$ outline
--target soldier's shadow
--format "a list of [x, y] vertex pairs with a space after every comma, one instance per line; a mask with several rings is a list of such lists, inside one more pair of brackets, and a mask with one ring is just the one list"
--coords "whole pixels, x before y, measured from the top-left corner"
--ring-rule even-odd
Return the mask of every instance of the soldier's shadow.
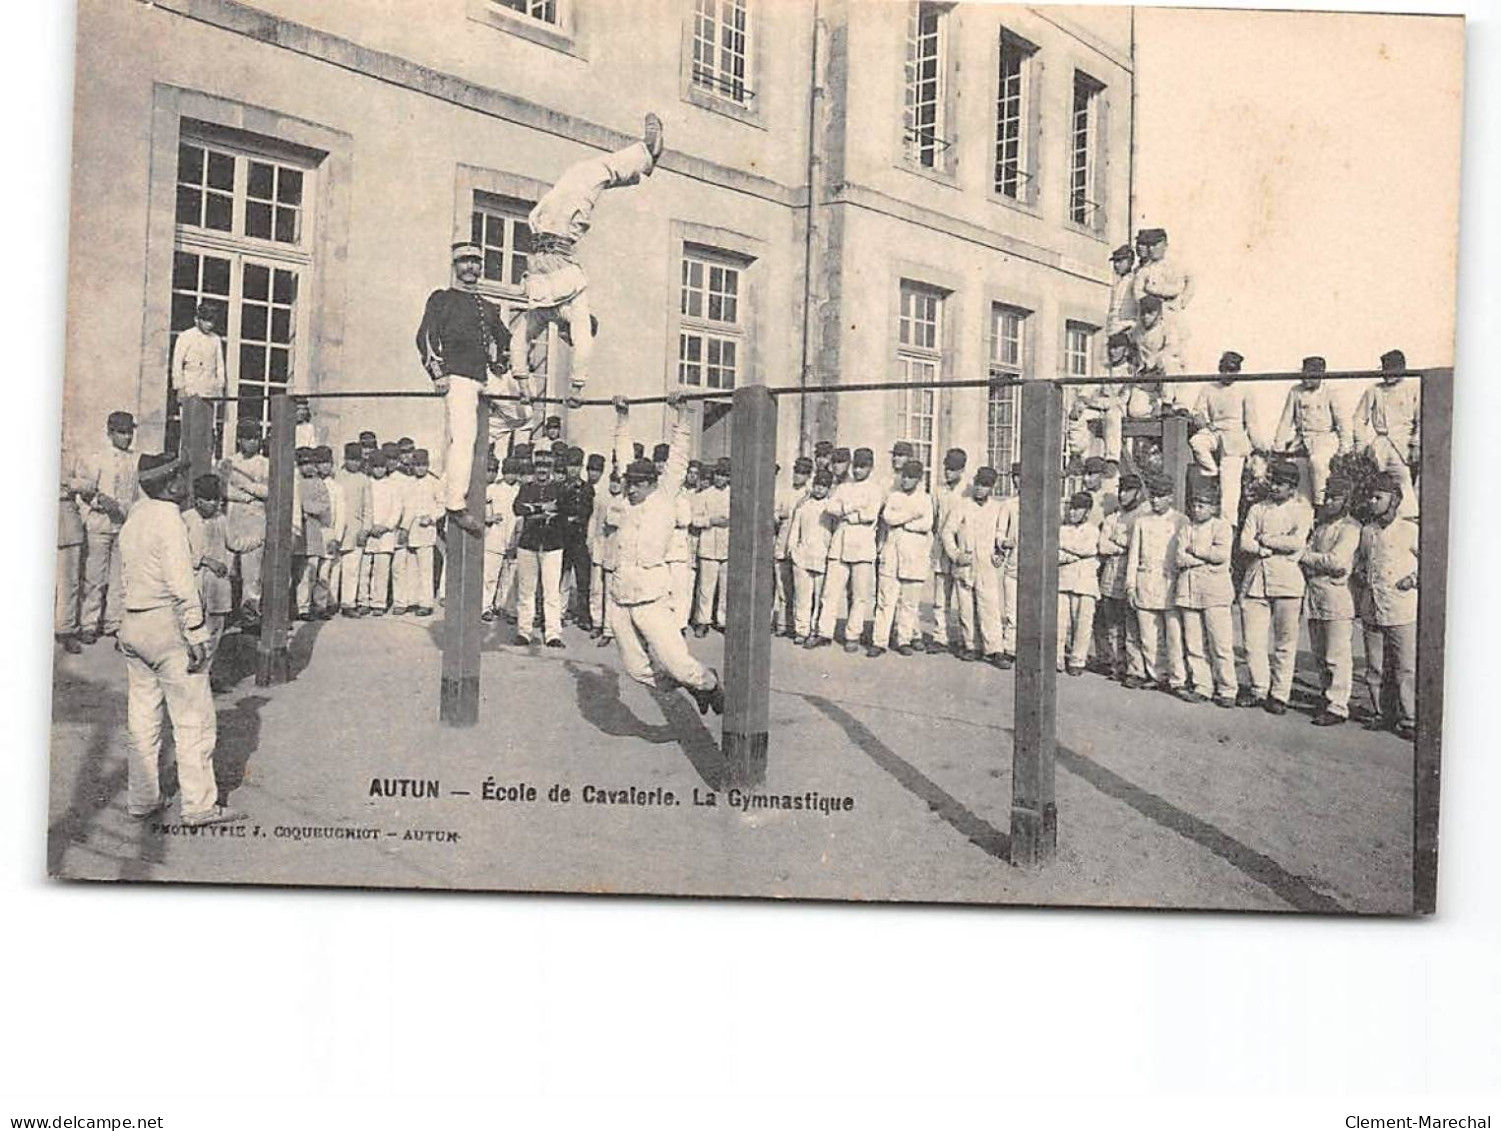
[[632, 738], [658, 745], [676, 743], [706, 786], [715, 791], [725, 788], [728, 778], [726, 762], [713, 735], [705, 726], [695, 707], [681, 692], [653, 689], [649, 692], [664, 716], [665, 724], [650, 724], [638, 717], [620, 698], [620, 674], [611, 669], [565, 661], [563, 667], [575, 681], [575, 695], [580, 715], [600, 732], [613, 737]]

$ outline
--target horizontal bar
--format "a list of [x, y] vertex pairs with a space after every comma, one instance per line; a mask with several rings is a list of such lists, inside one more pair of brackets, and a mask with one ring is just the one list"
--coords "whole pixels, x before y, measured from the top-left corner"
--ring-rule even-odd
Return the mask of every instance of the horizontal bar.
[[[1014, 378], [943, 380], [918, 382], [886, 381], [803, 386], [765, 386], [772, 396], [797, 396], [894, 391], [920, 389], [1017, 388], [1043, 380], [1058, 386], [1098, 385], [1102, 383], [1185, 384], [1218, 382], [1222, 374], [1152, 376], [1148, 378], [1114, 379], [1108, 375], [1092, 377]], [[439, 398], [443, 395], [433, 390], [350, 390], [285, 394], [295, 398], [314, 399], [409, 398]], [[1235, 383], [1300, 381], [1305, 375], [1300, 372], [1235, 374]], [[1379, 380], [1384, 375], [1379, 371], [1336, 371], [1319, 374], [1320, 380]], [[730, 400], [734, 390], [686, 391], [677, 394], [678, 399], [687, 401]], [[1452, 366], [1406, 370], [1404, 377], [1421, 379], [1433, 374], [1452, 374]], [[632, 406], [670, 403], [667, 395], [624, 398]], [[583, 407], [611, 407], [615, 398], [582, 398], [577, 403]], [[493, 401], [522, 403], [520, 395], [483, 393], [481, 398]], [[537, 395], [530, 398], [531, 403], [566, 404], [569, 398]], [[244, 398], [238, 396], [202, 397], [209, 402], [236, 402]]]

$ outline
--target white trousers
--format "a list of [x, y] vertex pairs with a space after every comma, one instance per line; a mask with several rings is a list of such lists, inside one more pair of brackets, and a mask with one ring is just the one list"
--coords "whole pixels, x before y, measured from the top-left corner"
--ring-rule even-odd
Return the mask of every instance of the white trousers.
[[694, 658], [683, 636], [674, 611], [664, 598], [642, 604], [621, 605], [611, 602], [610, 615], [613, 632], [626, 673], [634, 680], [651, 687], [661, 687], [657, 669], [677, 684], [700, 690], [713, 689], [716, 681], [709, 671]]
[[1302, 597], [1251, 598], [1243, 596], [1241, 603], [1243, 637], [1252, 689], [1259, 698], [1270, 696], [1284, 703], [1290, 700], [1294, 675]]
[[824, 574], [794, 566], [794, 632], [796, 636], [805, 637], [811, 635], [818, 618], [818, 605], [824, 579]]
[[1001, 579], [1002, 609], [1002, 624], [1001, 628], [1002, 644], [1002, 653], [1014, 657], [1016, 650], [1017, 620], [1018, 614], [1018, 576], [1013, 573], [1003, 573]]
[[1136, 613], [1145, 677], [1155, 683], [1165, 683], [1172, 688], [1183, 688], [1187, 679], [1184, 660], [1181, 617], [1177, 608], [1163, 610], [1137, 609]]
[[[1189, 444], [1199, 468], [1209, 476], [1218, 476], [1220, 492], [1220, 514], [1234, 524], [1238, 521], [1241, 485], [1245, 458], [1244, 454], [1228, 454], [1223, 452], [1223, 439], [1220, 433], [1204, 427], [1190, 437]], [[1241, 434], [1235, 433], [1237, 439], [1245, 439]]]
[[[872, 639], [877, 647], [886, 647], [889, 641], [896, 647], [912, 644], [919, 639], [919, 613], [924, 583], [920, 580], [903, 580], [891, 575], [879, 590]], [[891, 641], [893, 624], [896, 630], [896, 639]]]
[[1329, 713], [1348, 718], [1353, 680], [1353, 647], [1354, 619], [1327, 620], [1309, 619], [1307, 623], [1313, 655], [1321, 670], [1326, 709]]
[[363, 548], [358, 547], [343, 551], [340, 566], [339, 591], [339, 603], [343, 609], [352, 609], [362, 603], [360, 589], [361, 583], [365, 576]]
[[539, 582], [542, 590], [541, 598], [545, 640], [561, 638], [561, 583], [563, 550], [559, 549], [546, 551], [517, 549], [518, 590], [517, 611], [517, 631], [519, 636], [529, 639], [533, 634], [536, 617]]
[[466, 510], [477, 433], [479, 396], [484, 387], [483, 383], [464, 376], [450, 375], [444, 400], [448, 438], [444, 466], [445, 507], [449, 510]]
[[435, 591], [435, 546], [420, 546], [407, 548], [404, 580], [406, 591], [401, 603], [410, 608], [432, 609]]
[[1006, 652], [1003, 613], [1002, 580], [999, 570], [988, 561], [974, 566], [972, 580], [957, 580], [956, 585], [958, 593], [960, 635], [964, 650], [971, 652], [979, 651], [988, 656]]
[[587, 382], [594, 352], [594, 334], [588, 288], [578, 291], [569, 301], [556, 306], [532, 308], [514, 322], [510, 344], [512, 374], [525, 375], [529, 373], [528, 357], [531, 344], [543, 338], [549, 323], [556, 322], [567, 327], [572, 343], [569, 371], [571, 383], [581, 385]]
[[1364, 625], [1364, 634], [1367, 689], [1376, 712], [1387, 714], [1389, 705], [1382, 704], [1381, 694], [1389, 647], [1397, 668], [1396, 680], [1398, 696], [1398, 720], [1409, 725], [1416, 725], [1415, 702], [1415, 682], [1417, 655], [1417, 623], [1393, 626]]
[[58, 636], [74, 635], [79, 631], [82, 588], [82, 559], [84, 547], [81, 543], [57, 548], [54, 630]]
[[364, 597], [365, 607], [373, 609], [386, 609], [389, 603], [393, 553], [388, 551], [366, 553], [365, 559], [366, 579], [361, 586]]
[[614, 570], [604, 568], [596, 561], [591, 568], [590, 615], [593, 622], [600, 630], [603, 639], [613, 639], [613, 629], [614, 605], [612, 588], [614, 581]]
[[117, 532], [88, 530], [86, 534], [86, 549], [83, 570], [83, 594], [81, 620], [84, 631], [98, 631], [102, 627], [105, 632], [113, 631], [118, 627], [121, 615], [123, 590], [119, 557], [116, 545]]
[[698, 563], [697, 597], [693, 619], [695, 624], [724, 627], [727, 621], [727, 580], [724, 576], [725, 561], [700, 557]]
[[1226, 699], [1235, 697], [1238, 688], [1234, 658], [1234, 641], [1232, 607], [1228, 604], [1204, 608], [1180, 608], [1186, 662], [1196, 691]]
[[670, 589], [668, 600], [679, 619], [679, 628], [687, 628], [694, 605], [695, 595], [695, 577], [694, 562], [686, 560], [668, 562], [669, 585]]
[[1082, 668], [1087, 664], [1092, 647], [1095, 609], [1098, 598], [1093, 595], [1067, 592], [1059, 592], [1058, 599], [1057, 663], [1061, 671], [1064, 666]]
[[183, 818], [203, 817], [219, 803], [212, 758], [217, 736], [215, 713], [207, 670], [188, 672], [189, 654], [172, 608], [164, 608], [125, 614], [117, 637], [127, 665], [127, 728], [132, 742], [128, 764], [128, 808], [135, 814], [155, 808], [160, 800], [159, 765], [163, 734], [162, 715], [164, 706], [173, 728]]
[[[951, 572], [935, 571], [933, 578], [933, 610], [934, 624], [932, 636], [934, 641], [941, 641], [951, 646], [961, 637], [956, 631], [956, 623], [962, 616], [962, 597], [959, 583]], [[999, 589], [997, 585], [996, 611], [999, 616]]]
[[1365, 449], [1375, 462], [1379, 470], [1394, 472], [1400, 477], [1404, 496], [1397, 512], [1401, 517], [1412, 517], [1419, 513], [1418, 501], [1406, 459], [1406, 453], [1400, 452], [1387, 436], [1381, 435]]
[[1314, 507], [1322, 503], [1332, 460], [1339, 450], [1339, 439], [1335, 433], [1308, 433], [1303, 436], [1303, 443], [1308, 455], [1296, 459], [1300, 472], [1300, 494]]
[[849, 593], [849, 612], [846, 622], [845, 637], [847, 642], [858, 641], [870, 616], [875, 583], [875, 566], [873, 562], [847, 562], [837, 559], [829, 559], [827, 564], [822, 595], [822, 607], [818, 621], [817, 634], [822, 637], [833, 638], [840, 601], [848, 587]]

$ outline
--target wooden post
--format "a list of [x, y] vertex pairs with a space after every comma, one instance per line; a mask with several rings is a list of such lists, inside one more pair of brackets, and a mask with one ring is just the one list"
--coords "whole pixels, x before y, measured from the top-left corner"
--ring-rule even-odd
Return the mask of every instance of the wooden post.
[[[480, 679], [484, 552], [484, 538], [465, 531], [452, 522], [445, 523], [445, 616], [439, 710], [441, 724], [454, 727], [468, 727], [478, 723]], [[478, 421], [466, 499], [467, 511], [483, 521], [486, 511], [489, 403], [481, 398], [477, 409]]]
[[1170, 478], [1173, 484], [1173, 506], [1180, 513], [1186, 513], [1186, 489], [1188, 467], [1191, 459], [1191, 450], [1188, 444], [1188, 417], [1176, 414], [1162, 420], [1162, 451], [1164, 462], [1164, 471]]
[[774, 588], [774, 512], [777, 411], [774, 397], [761, 386], [744, 386], [734, 390], [731, 459], [734, 487], [731, 494], [729, 559], [727, 564], [728, 618], [725, 640], [725, 680], [726, 704], [722, 728], [722, 749], [727, 767], [729, 784], [745, 787], [764, 782], [767, 764], [772, 611]]
[[1014, 714], [1013, 791], [1010, 832], [1011, 862], [1022, 867], [1048, 864], [1056, 854], [1057, 817], [1054, 797], [1059, 528], [1060, 524], [1062, 386], [1038, 380], [1021, 387], [1021, 434], [1022, 466], [1017, 603], [1018, 624]]
[[269, 484], [266, 505], [266, 532], [262, 568], [261, 627], [257, 650], [257, 687], [286, 682], [289, 677], [288, 650], [292, 580], [291, 576], [295, 419], [290, 397], [283, 392], [270, 398], [270, 421]]
[[1416, 693], [1417, 726], [1414, 752], [1413, 911], [1420, 914], [1432, 914], [1436, 909], [1441, 738], [1444, 691], [1444, 639], [1446, 627], [1447, 561], [1453, 390], [1453, 370], [1429, 370], [1422, 379], [1420, 478], [1419, 606]]
[[193, 487], [201, 476], [213, 470], [215, 412], [213, 404], [197, 396], [189, 396], [183, 400], [180, 408], [181, 426], [181, 451], [188, 459], [190, 497], [197, 497]]

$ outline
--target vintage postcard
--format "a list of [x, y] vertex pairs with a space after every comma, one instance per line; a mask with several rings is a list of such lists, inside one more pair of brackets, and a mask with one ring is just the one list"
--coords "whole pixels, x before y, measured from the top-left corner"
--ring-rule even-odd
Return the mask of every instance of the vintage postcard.
[[1396, 15], [828, 0], [79, 0], [59, 498], [49, 871], [62, 879], [1396, 914], [1435, 910], [1464, 46], [1462, 19]]

